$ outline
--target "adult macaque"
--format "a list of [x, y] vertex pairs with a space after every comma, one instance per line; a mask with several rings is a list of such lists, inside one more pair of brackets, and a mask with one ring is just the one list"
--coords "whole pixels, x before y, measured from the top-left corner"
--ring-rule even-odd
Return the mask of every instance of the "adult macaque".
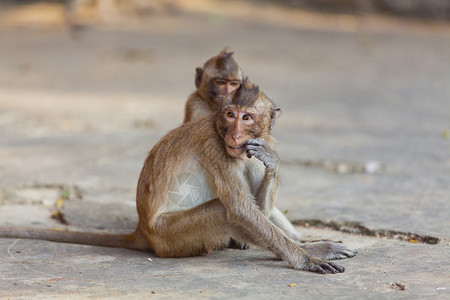
[[230, 52], [229, 49], [225, 49], [217, 55], [207, 60], [202, 68], [196, 68], [195, 83], [197, 90], [191, 94], [186, 103], [185, 110], [184, 123], [197, 119], [206, 115], [214, 113], [218, 111], [220, 103], [220, 96], [226, 96], [235, 91], [241, 84], [243, 76], [242, 71], [233, 57], [233, 52]]
[[63, 242], [135, 249], [155, 252], [159, 257], [182, 257], [200, 255], [228, 246], [231, 239], [243, 244], [249, 242], [270, 250], [280, 258], [290, 263], [293, 268], [321, 273], [335, 273], [344, 272], [344, 268], [325, 259], [337, 259], [355, 256], [355, 252], [340, 243], [329, 242], [301, 243], [295, 240], [296, 236], [291, 224], [274, 206], [278, 190], [278, 156], [273, 148], [275, 141], [269, 134], [279, 110], [256, 86], [245, 80], [236, 92], [223, 99], [218, 112], [192, 122], [187, 123], [171, 131], [157, 143], [148, 156], [141, 172], [137, 188], [137, 209], [139, 220], [136, 232], [129, 234], [117, 235], [97, 233], [66, 232], [40, 229], [0, 228], [0, 237], [29, 238]]

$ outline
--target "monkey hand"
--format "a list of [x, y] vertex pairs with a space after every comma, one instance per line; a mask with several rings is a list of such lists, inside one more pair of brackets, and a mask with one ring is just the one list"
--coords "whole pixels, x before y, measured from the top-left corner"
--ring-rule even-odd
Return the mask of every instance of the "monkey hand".
[[246, 147], [247, 157], [250, 158], [253, 156], [260, 160], [268, 169], [275, 170], [278, 168], [279, 158], [276, 152], [272, 149], [267, 144], [264, 139], [260, 138], [256, 139], [251, 139], [247, 141]]
[[330, 274], [343, 273], [345, 270], [345, 268], [335, 263], [326, 261], [322, 259], [316, 257], [308, 256], [306, 260], [306, 262], [304, 262], [298, 265], [294, 265], [294, 268], [297, 269], [323, 274], [332, 273]]
[[351, 249], [339, 242], [323, 241], [316, 242], [310, 242], [302, 243], [301, 246], [307, 253], [313, 256], [328, 260], [331, 259], [341, 259], [348, 258], [352, 257], [356, 255], [357, 251]]

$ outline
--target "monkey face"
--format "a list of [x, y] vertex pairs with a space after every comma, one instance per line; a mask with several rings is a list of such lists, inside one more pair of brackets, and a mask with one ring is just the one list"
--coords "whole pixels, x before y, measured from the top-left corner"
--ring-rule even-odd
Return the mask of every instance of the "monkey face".
[[221, 126], [223, 130], [222, 133], [227, 153], [231, 156], [236, 158], [245, 157], [247, 141], [255, 138], [255, 128], [257, 120], [256, 112], [250, 108], [234, 106], [233, 104], [224, 108], [221, 112]]
[[217, 78], [213, 78], [212, 81], [215, 90], [218, 96], [225, 96], [233, 92], [240, 87], [241, 83], [241, 79], [233, 79]]
[[232, 157], [241, 158], [245, 157], [248, 140], [261, 138], [266, 139], [270, 139], [270, 130], [275, 117], [274, 111], [275, 107], [274, 103], [267, 98], [259, 89], [257, 86], [245, 79], [238, 90], [227, 96], [220, 96], [221, 102], [220, 109], [216, 121], [216, 127], [221, 138], [223, 139], [227, 153]]
[[241, 80], [231, 77], [217, 76], [207, 80], [205, 91], [208, 96], [204, 97], [217, 104], [221, 103], [219, 99], [221, 96], [227, 96], [231, 94], [237, 90], [241, 85]]
[[204, 100], [210, 102], [213, 106], [218, 104], [217, 96], [225, 96], [232, 93], [240, 87], [242, 82], [243, 74], [236, 61], [232, 57], [233, 53], [226, 48], [217, 55], [211, 58], [204, 64], [203, 68], [196, 68], [195, 84], [198, 92]]

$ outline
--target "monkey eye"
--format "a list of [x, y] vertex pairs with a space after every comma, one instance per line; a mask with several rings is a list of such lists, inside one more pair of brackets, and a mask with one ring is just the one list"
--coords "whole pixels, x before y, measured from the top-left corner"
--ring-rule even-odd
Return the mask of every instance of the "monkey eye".
[[248, 120], [252, 119], [252, 117], [248, 114], [244, 114], [242, 117], [242, 119], [247, 121]]
[[232, 112], [227, 112], [226, 116], [227, 114], [227, 117], [232, 118], [234, 118], [234, 113]]
[[219, 86], [221, 86], [226, 85], [226, 81], [224, 80], [215, 80], [215, 84]]
[[231, 86], [235, 87], [240, 85], [241, 84], [237, 81], [231, 81], [230, 84]]

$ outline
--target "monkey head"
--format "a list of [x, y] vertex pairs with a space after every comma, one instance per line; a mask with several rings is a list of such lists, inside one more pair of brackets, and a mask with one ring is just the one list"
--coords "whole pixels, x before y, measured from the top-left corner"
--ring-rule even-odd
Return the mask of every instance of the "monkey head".
[[233, 57], [233, 53], [228, 49], [223, 49], [218, 55], [211, 58], [205, 62], [203, 68], [197, 68], [196, 71], [195, 82], [198, 92], [202, 98], [217, 105], [219, 104], [218, 96], [225, 96], [235, 91], [241, 84], [243, 76], [239, 66]]
[[221, 106], [216, 119], [216, 127], [221, 138], [223, 139], [227, 153], [231, 156], [236, 158], [245, 156], [247, 141], [253, 139], [262, 138], [266, 140], [271, 140], [270, 132], [273, 127], [280, 110], [258, 87], [245, 78], [241, 86], [236, 92], [225, 97], [221, 97]]

